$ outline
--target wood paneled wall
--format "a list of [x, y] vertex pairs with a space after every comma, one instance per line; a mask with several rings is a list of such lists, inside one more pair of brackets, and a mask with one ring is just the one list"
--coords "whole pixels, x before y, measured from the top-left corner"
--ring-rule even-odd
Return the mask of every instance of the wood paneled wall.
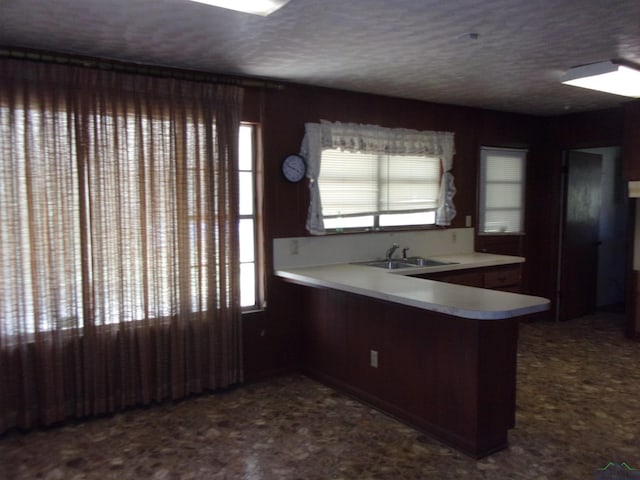
[[524, 248], [527, 261], [525, 265], [525, 291], [531, 294], [549, 298], [552, 302], [550, 317], [555, 318], [559, 249], [559, 241], [562, 210], [563, 159], [566, 151], [572, 149], [601, 147], [622, 145], [624, 126], [623, 110], [619, 108], [584, 113], [570, 114], [556, 117], [539, 119], [539, 135], [530, 154], [527, 175], [527, 201], [526, 235]]
[[289, 84], [280, 90], [272, 89], [247, 93], [246, 119], [259, 122], [262, 130], [264, 165], [264, 239], [266, 270], [266, 310], [245, 316], [245, 361], [246, 375], [249, 380], [274, 373], [298, 368], [300, 360], [300, 334], [296, 320], [296, 302], [281, 295], [279, 281], [272, 276], [272, 240], [278, 238], [307, 235], [305, 224], [308, 205], [308, 187], [306, 181], [295, 184], [287, 183], [280, 174], [280, 163], [287, 154], [298, 152], [304, 133], [304, 123], [322, 120], [374, 124], [387, 127], [455, 132], [456, 152], [453, 169], [457, 190], [455, 201], [457, 212], [452, 227], [465, 227], [465, 216], [470, 215], [475, 226], [477, 214], [477, 184], [479, 149], [481, 145], [529, 148], [527, 203], [527, 236], [509, 239], [488, 237], [476, 238], [477, 249], [526, 256], [524, 291], [552, 298], [555, 290], [562, 153], [567, 148], [621, 145], [623, 120], [622, 108], [579, 115], [567, 115], [550, 119], [314, 87]]
[[305, 122], [317, 122], [323, 120], [372, 124], [393, 128], [404, 128], [455, 132], [456, 152], [453, 171], [458, 192], [455, 201], [458, 213], [453, 226], [462, 228], [466, 214], [476, 216], [476, 186], [478, 145], [515, 146], [529, 146], [535, 135], [536, 119], [532, 117], [466, 108], [304, 86], [290, 85], [280, 91], [274, 90], [265, 92], [263, 114], [266, 193], [266, 215], [276, 219], [270, 222], [272, 238], [306, 235], [305, 224], [308, 205], [308, 188], [306, 182], [295, 185], [285, 183], [279, 172], [279, 164], [286, 154], [299, 151]]
[[624, 156], [624, 172], [626, 180], [640, 180], [640, 99], [624, 104], [624, 142], [623, 146]]

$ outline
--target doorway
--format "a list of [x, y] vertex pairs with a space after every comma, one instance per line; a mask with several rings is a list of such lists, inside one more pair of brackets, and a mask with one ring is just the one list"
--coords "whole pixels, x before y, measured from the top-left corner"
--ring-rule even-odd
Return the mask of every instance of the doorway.
[[560, 239], [560, 258], [558, 274], [558, 299], [557, 320], [566, 320], [586, 315], [598, 309], [614, 308], [620, 311], [624, 311], [627, 244], [628, 199], [622, 173], [621, 150], [618, 146], [567, 151], [563, 184], [563, 218]]

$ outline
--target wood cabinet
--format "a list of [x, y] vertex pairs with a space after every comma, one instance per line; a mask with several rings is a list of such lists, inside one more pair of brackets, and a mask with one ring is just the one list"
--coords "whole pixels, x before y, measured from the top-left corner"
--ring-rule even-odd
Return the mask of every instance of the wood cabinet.
[[522, 277], [522, 268], [521, 264], [511, 264], [502, 266], [457, 270], [417, 275], [416, 277], [469, 286], [483, 288], [506, 291], [516, 293], [521, 293]]
[[434, 280], [461, 285], [483, 288], [484, 286], [484, 275], [482, 269], [468, 269], [470, 270], [451, 271], [417, 275], [416, 277]]
[[[476, 458], [488, 455], [507, 446], [507, 431], [515, 425], [516, 355], [518, 319], [490, 320], [471, 320], [331, 289], [307, 287], [304, 293], [304, 365], [308, 375], [364, 401]], [[377, 366], [371, 364], [372, 351], [377, 358]]]
[[484, 282], [484, 288], [520, 293], [522, 280], [522, 269], [520, 264], [513, 266], [514, 265], [488, 268], [483, 272]]

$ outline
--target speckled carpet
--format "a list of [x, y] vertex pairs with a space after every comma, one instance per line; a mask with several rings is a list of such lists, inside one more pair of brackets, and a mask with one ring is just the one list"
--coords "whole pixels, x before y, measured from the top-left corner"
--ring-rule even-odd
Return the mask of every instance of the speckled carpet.
[[12, 432], [0, 438], [0, 479], [307, 479], [522, 479], [553, 480], [605, 478], [599, 469], [610, 463], [640, 468], [640, 344], [622, 337], [622, 315], [601, 313], [564, 323], [533, 323], [521, 325], [518, 362], [517, 425], [509, 434], [509, 448], [477, 462], [378, 412], [298, 374], [242, 387], [226, 393], [205, 396], [55, 428], [27, 433]]

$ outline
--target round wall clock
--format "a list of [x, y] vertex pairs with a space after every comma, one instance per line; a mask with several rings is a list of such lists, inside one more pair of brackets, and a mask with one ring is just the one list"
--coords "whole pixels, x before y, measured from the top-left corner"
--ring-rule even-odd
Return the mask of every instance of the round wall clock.
[[294, 183], [301, 181], [305, 177], [306, 173], [306, 163], [302, 156], [295, 154], [291, 154], [286, 157], [283, 161], [281, 167], [284, 178], [290, 182]]

